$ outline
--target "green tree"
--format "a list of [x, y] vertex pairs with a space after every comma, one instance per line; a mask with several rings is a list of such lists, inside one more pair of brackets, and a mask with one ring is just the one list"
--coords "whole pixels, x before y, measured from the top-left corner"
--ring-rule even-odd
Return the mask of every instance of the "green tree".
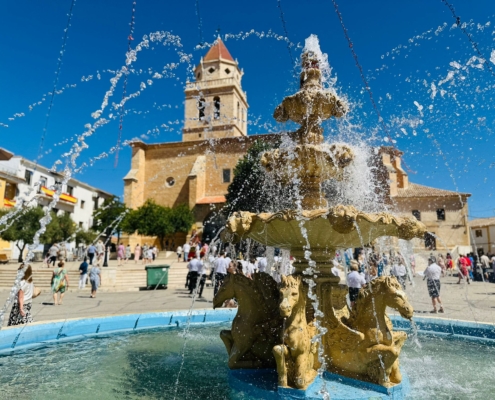
[[269, 201], [269, 196], [266, 192], [266, 174], [260, 162], [262, 153], [275, 147], [278, 147], [278, 144], [273, 145], [262, 140], [256, 140], [248, 150], [245, 156], [240, 159], [234, 169], [234, 177], [228, 188], [228, 192], [226, 196], [226, 204], [223, 212], [227, 215], [237, 211], [248, 211], [257, 213], [266, 211], [267, 205]]
[[[43, 218], [44, 214], [42, 209], [38, 207], [31, 207], [24, 210], [14, 218], [14, 221], [9, 221], [6, 225], [0, 226], [0, 236], [4, 241], [14, 242], [20, 252], [18, 260], [19, 262], [23, 262], [23, 254], [25, 247], [33, 242], [34, 235], [41, 228], [40, 220]], [[0, 217], [8, 213], [10, 210], [0, 210]], [[11, 222], [13, 223], [9, 226], [8, 226]]]
[[45, 231], [40, 238], [43, 243], [47, 244], [51, 244], [59, 242], [66, 241], [76, 232], [76, 226], [74, 222], [68, 213], [64, 213], [63, 215], [58, 215], [51, 211], [51, 221], [46, 227]]
[[[114, 196], [113, 198], [105, 200], [102, 206], [93, 212], [93, 218], [94, 222], [91, 229], [94, 231], [99, 231], [103, 229], [107, 228], [119, 218], [128, 209], [124, 203], [120, 201], [118, 197]], [[122, 228], [122, 224], [118, 224], [115, 228], [120, 241], [120, 235], [123, 230]]]
[[192, 211], [187, 204], [179, 204], [171, 209], [170, 218], [170, 222], [173, 228], [173, 233], [181, 232], [186, 234], [190, 230], [195, 221], [194, 215]]
[[75, 236], [76, 246], [78, 246], [82, 243], [83, 244], [88, 245], [93, 242], [96, 238], [97, 237], [97, 233], [93, 231], [89, 230], [86, 230], [80, 229], [76, 232]]
[[160, 243], [161, 248], [164, 248], [165, 239], [176, 232], [188, 232], [194, 223], [194, 215], [187, 205], [182, 205], [172, 208], [162, 206], [155, 203], [153, 199], [148, 199], [142, 206], [135, 210], [128, 212], [121, 225], [122, 231], [131, 234], [136, 232], [140, 235], [157, 237]]

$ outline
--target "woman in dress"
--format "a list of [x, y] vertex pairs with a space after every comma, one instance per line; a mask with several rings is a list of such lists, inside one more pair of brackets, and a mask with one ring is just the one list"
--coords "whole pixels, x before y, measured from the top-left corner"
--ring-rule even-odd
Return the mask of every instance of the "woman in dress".
[[141, 248], [139, 244], [138, 243], [135, 247], [134, 252], [134, 256], [135, 264], [137, 264], [140, 258], [141, 252]]
[[[53, 295], [54, 305], [61, 305], [64, 303], [62, 302], [65, 292], [69, 286], [69, 281], [67, 273], [64, 262], [60, 261], [57, 268], [54, 269], [51, 282], [51, 286]], [[60, 297], [57, 302], [57, 293], [60, 293]]]
[[122, 261], [125, 257], [125, 248], [122, 242], [121, 242], [118, 247], [117, 250], [117, 254], [118, 266], [123, 266]]
[[125, 263], [127, 263], [127, 262], [131, 257], [131, 248], [129, 244], [126, 246], [125, 253]]
[[[15, 298], [9, 318], [8, 325], [9, 326], [31, 323], [33, 320], [31, 313], [32, 300], [34, 291], [34, 286], [32, 276], [32, 267], [29, 265], [26, 270], [20, 284], [20, 288]], [[25, 264], [21, 264], [19, 270], [23, 268]]]
[[99, 263], [98, 262], [95, 266], [91, 268], [89, 276], [92, 289], [91, 290], [91, 298], [95, 298], [97, 290], [101, 283], [102, 282], [101, 277], [101, 272], [99, 267]]

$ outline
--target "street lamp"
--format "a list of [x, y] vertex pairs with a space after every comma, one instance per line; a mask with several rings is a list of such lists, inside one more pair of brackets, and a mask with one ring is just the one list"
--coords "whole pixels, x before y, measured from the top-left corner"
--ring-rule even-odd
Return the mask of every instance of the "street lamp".
[[104, 258], [103, 267], [108, 267], [108, 243], [109, 237], [111, 237], [112, 232], [110, 228], [107, 228], [106, 233], [105, 249]]

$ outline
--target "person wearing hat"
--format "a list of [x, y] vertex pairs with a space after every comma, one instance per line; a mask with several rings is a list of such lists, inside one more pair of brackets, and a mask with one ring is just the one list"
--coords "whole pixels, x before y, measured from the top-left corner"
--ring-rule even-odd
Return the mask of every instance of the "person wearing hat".
[[[8, 321], [8, 326], [12, 326], [34, 322], [31, 313], [32, 299], [38, 295], [40, 291], [35, 289], [32, 276], [32, 269], [30, 265], [28, 265], [25, 271], [22, 279], [20, 283], [20, 288], [15, 298]], [[21, 264], [18, 270], [24, 269], [24, 264]]]
[[430, 256], [428, 261], [429, 265], [424, 272], [424, 276], [423, 280], [427, 279], [427, 286], [429, 294], [432, 300], [433, 309], [430, 313], [437, 313], [437, 307], [436, 303], [438, 302], [439, 306], [438, 312], [444, 313], [444, 311], [441, 300], [440, 295], [440, 278], [442, 274], [442, 268], [437, 264], [434, 256]]
[[358, 272], [359, 268], [359, 263], [355, 260], [350, 260], [350, 266], [351, 272], [347, 276], [347, 282], [349, 289], [349, 296], [351, 303], [351, 309], [353, 308], [356, 301], [358, 297], [359, 291], [362, 287], [366, 285], [365, 277]]

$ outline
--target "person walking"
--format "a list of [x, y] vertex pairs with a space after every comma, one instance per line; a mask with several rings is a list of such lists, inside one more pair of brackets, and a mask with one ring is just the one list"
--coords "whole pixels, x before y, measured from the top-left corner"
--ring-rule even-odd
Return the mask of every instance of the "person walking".
[[132, 251], [131, 252], [131, 248], [130, 244], [128, 244], [125, 249], [125, 263], [126, 263], [130, 260]]
[[220, 255], [214, 262], [215, 285], [214, 288], [214, 294], [215, 296], [227, 274], [227, 270], [229, 267], [230, 259], [225, 257], [225, 253], [223, 250]]
[[189, 270], [189, 283], [188, 287], [189, 291], [189, 294], [193, 294], [193, 291], [196, 290], [196, 285], [197, 287], [199, 273], [202, 271], [203, 267], [202, 256], [201, 259], [195, 258], [194, 258], [188, 263], [187, 267]]
[[466, 258], [462, 255], [460, 255], [458, 261], [458, 269], [459, 271], [458, 276], [459, 278], [457, 284], [461, 284], [461, 280], [466, 280], [469, 285], [470, 283], [469, 273], [468, 266], [468, 262]]
[[429, 294], [432, 300], [433, 309], [430, 313], [437, 313], [437, 303], [438, 301], [439, 307], [438, 313], [444, 313], [444, 311], [440, 296], [440, 289], [441, 287], [440, 282], [440, 278], [443, 272], [442, 268], [437, 264], [434, 256], [431, 256], [428, 261], [429, 265], [424, 272], [424, 276], [423, 280], [427, 279], [427, 286]]
[[366, 282], [363, 276], [359, 272], [359, 263], [355, 260], [350, 260], [350, 268], [351, 272], [347, 276], [347, 283], [349, 292], [349, 296], [351, 304], [351, 308], [352, 310], [358, 297], [359, 291], [362, 287], [366, 286]]
[[48, 262], [48, 268], [50, 265], [51, 262], [53, 267], [54, 267], [56, 262], [59, 249], [59, 248], [55, 242], [50, 248], [48, 252], [48, 257], [49, 255]]
[[96, 296], [97, 290], [98, 288], [101, 284], [102, 283], [100, 266], [97, 262], [96, 266], [92, 267], [90, 271], [89, 275], [91, 286], [91, 298], [95, 298]]
[[[65, 263], [61, 260], [58, 264], [57, 268], [55, 268], [52, 275], [51, 284], [52, 291], [53, 295], [54, 305], [63, 305], [63, 299], [65, 292], [69, 286], [69, 281], [65, 267]], [[60, 295], [57, 302], [58, 292]]]
[[480, 259], [481, 267], [483, 272], [484, 278], [484, 279], [488, 281], [489, 276], [488, 273], [491, 267], [490, 266], [490, 260], [488, 256], [484, 254], [480, 257]]
[[151, 248], [148, 248], [147, 253], [147, 258], [148, 264], [151, 264], [153, 261], [154, 260], [153, 255], [154, 255], [153, 252], [153, 247], [149, 247]]
[[117, 250], [117, 256], [118, 266], [122, 266], [123, 265], [122, 262], [125, 258], [125, 248], [122, 242], [121, 242], [118, 247]]
[[135, 264], [137, 264], [140, 258], [141, 254], [141, 248], [139, 244], [136, 244], [134, 251], [134, 256]]
[[89, 265], [93, 266], [93, 262], [96, 254], [96, 247], [92, 244], [91, 243], [87, 250], [87, 254], [89, 258]]
[[201, 268], [199, 271], [198, 275], [200, 280], [199, 285], [199, 298], [203, 298], [203, 296], [202, 296], [207, 277], [207, 269], [206, 264], [204, 261], [204, 256], [201, 256], [201, 262], [202, 260]]
[[184, 262], [187, 262], [188, 260], [189, 253], [191, 248], [190, 244], [186, 242], [183, 247], [184, 255]]
[[446, 264], [442, 255], [443, 254], [439, 254], [438, 257], [437, 264], [442, 270], [442, 277], [446, 276]]
[[102, 241], [100, 240], [99, 240], [96, 245], [96, 250], [97, 262], [101, 262], [103, 260], [105, 251], [105, 247]]
[[85, 288], [88, 270], [88, 265], [86, 256], [83, 261], [80, 265], [79, 270], [80, 276], [79, 285], [79, 289], [83, 289]]
[[65, 243], [61, 243], [58, 245], [59, 249], [57, 255], [58, 260], [64, 262], [67, 260], [67, 250], [66, 245]]
[[[8, 322], [8, 326], [12, 326], [29, 323], [33, 322], [31, 311], [32, 305], [32, 299], [38, 296], [40, 292], [39, 290], [36, 294], [32, 276], [32, 269], [30, 265], [28, 265], [25, 271], [22, 279], [20, 283], [20, 288], [14, 300]], [[21, 264], [18, 270], [23, 269], [25, 265]]]
[[182, 246], [178, 246], [176, 250], [176, 253], [178, 258], [178, 262], [182, 261], [181, 260], [182, 254], [182, 250], [183, 252]]
[[391, 270], [391, 275], [396, 277], [396, 278], [401, 285], [404, 291], [406, 287], [406, 282], [407, 272], [406, 268], [401, 261], [399, 257], [395, 257], [394, 264]]
[[449, 271], [451, 277], [453, 274], [454, 265], [452, 257], [450, 253], [447, 253], [445, 261], [446, 267], [446, 275]]

